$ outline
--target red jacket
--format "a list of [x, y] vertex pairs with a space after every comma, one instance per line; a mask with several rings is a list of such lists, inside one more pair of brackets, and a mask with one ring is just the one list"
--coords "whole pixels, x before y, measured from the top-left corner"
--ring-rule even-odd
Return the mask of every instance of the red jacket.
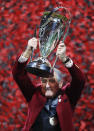
[[[84, 88], [85, 78], [83, 74], [78, 67], [77, 67], [74, 63], [72, 67], [68, 69], [72, 77], [72, 81], [64, 87], [62, 87], [62, 94], [60, 98], [58, 100], [58, 104], [56, 108], [57, 113], [61, 129], [61, 131], [74, 131], [74, 129], [72, 121], [72, 117], [75, 106], [77, 102], [80, 97], [82, 89]], [[32, 83], [25, 69], [27, 62], [23, 63], [19, 63], [17, 59], [13, 67], [12, 73], [15, 80], [22, 92], [28, 103], [28, 113], [26, 122], [24, 126], [23, 131], [29, 131], [30, 128], [34, 123], [37, 117], [44, 106], [46, 102], [46, 97], [41, 94], [40, 90], [41, 86], [37, 87], [34, 85]]]

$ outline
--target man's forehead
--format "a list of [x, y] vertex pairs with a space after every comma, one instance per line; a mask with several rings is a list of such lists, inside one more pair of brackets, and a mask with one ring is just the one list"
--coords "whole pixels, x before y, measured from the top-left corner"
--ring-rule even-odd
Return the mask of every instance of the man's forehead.
[[47, 77], [49, 78], [43, 77], [41, 77], [41, 80], [46, 79], [47, 80], [51, 79], [55, 79], [55, 80], [58, 84], [62, 79], [62, 74], [58, 69], [54, 68], [54, 71], [53, 76]]
[[47, 80], [51, 79], [55, 79], [54, 75], [53, 77], [46, 78], [44, 77], [39, 78], [42, 80], [44, 79]]

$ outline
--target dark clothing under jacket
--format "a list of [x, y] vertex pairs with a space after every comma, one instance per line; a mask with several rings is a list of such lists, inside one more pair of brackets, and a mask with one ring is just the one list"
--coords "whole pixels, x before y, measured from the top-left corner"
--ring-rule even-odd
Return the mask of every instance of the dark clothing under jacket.
[[[51, 99], [47, 99], [47, 101], [44, 107], [39, 114], [35, 122], [31, 128], [30, 131], [32, 130], [33, 131], [61, 131], [57, 115], [56, 108], [58, 101], [58, 95], [60, 94], [59, 91], [55, 98]], [[52, 119], [55, 118], [55, 122], [53, 126], [52, 123], [49, 121]]]
[[[72, 81], [65, 86], [60, 89], [60, 94], [58, 98], [58, 103], [56, 109], [58, 119], [61, 130], [62, 131], [74, 131], [73, 123], [72, 122], [72, 118], [74, 109], [77, 102], [80, 97], [82, 89], [84, 88], [85, 78], [83, 74], [78, 67], [74, 63], [73, 65], [70, 69], [69, 67], [68, 70], [70, 73], [72, 77]], [[27, 62], [23, 63], [19, 63], [17, 59], [13, 67], [12, 73], [15, 80], [23, 94], [26, 99], [26, 100], [28, 103], [28, 113], [26, 122], [24, 126], [23, 131], [29, 131], [30, 129], [34, 124], [40, 113], [44, 107], [47, 101], [47, 99], [46, 97], [42, 95], [41, 90], [41, 86], [35, 87], [37, 86], [33, 85], [28, 75], [28, 74], [25, 69]]]
[[[32, 131], [30, 130], [35, 131], [61, 131], [60, 127], [59, 122], [55, 125], [53, 126], [50, 124], [49, 119], [49, 114], [45, 108], [43, 108], [41, 112], [39, 114], [35, 122], [29, 131]], [[56, 114], [54, 117], [57, 118], [57, 116]], [[57, 120], [58, 120], [59, 119], [57, 119]]]

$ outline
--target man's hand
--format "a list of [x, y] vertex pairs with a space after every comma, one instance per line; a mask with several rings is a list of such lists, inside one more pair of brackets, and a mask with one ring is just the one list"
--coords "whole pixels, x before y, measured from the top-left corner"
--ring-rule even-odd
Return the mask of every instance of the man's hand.
[[66, 47], [64, 43], [63, 44], [61, 40], [58, 46], [56, 54], [62, 62], [65, 62], [67, 58], [66, 53]]
[[34, 36], [32, 39], [28, 40], [27, 50], [28, 49], [32, 49], [32, 48], [36, 49], [37, 48], [38, 38], [37, 40]]
[[37, 48], [38, 39], [34, 37], [32, 38], [29, 40], [28, 39], [28, 43], [26, 49], [22, 54], [22, 56], [28, 59], [30, 56], [32, 52], [32, 48], [35, 49]]

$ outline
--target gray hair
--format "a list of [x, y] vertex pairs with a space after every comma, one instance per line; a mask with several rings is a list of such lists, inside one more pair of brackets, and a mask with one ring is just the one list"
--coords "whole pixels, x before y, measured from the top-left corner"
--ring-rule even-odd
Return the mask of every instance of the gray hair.
[[54, 68], [54, 75], [56, 78], [58, 82], [58, 83], [62, 81], [63, 77], [63, 75], [61, 71], [56, 68]]

